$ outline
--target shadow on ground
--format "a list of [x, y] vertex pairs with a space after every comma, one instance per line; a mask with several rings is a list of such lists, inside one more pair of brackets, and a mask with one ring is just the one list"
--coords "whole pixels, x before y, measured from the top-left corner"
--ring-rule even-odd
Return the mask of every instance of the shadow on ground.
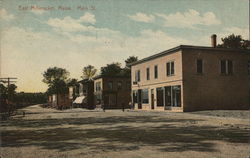
[[[19, 127], [20, 130], [2, 130], [1, 134], [2, 140], [2, 147], [37, 146], [46, 149], [53, 149], [61, 151], [67, 151], [77, 149], [88, 149], [88, 151], [112, 151], [133, 150], [137, 150], [144, 146], [151, 146], [161, 151], [176, 152], [189, 151], [187, 150], [211, 152], [217, 151], [212, 141], [223, 141], [237, 143], [250, 143], [249, 136], [250, 138], [249, 130], [236, 128], [229, 128], [225, 129], [211, 126], [196, 126], [194, 122], [203, 120], [189, 119], [176, 119], [162, 118], [155, 116], [116, 116], [112, 117], [106, 117], [98, 118], [94, 117], [78, 118], [47, 119], [23, 120], [13, 120], [2, 122], [2, 127]], [[90, 125], [92, 128], [79, 128], [84, 125]], [[62, 125], [73, 125], [73, 127], [66, 128]], [[134, 125], [138, 122], [138, 126]], [[179, 124], [182, 126], [175, 126]]]

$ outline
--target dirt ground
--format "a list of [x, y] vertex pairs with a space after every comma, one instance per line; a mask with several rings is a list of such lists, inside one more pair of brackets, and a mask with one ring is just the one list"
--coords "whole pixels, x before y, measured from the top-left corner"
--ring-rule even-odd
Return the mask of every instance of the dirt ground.
[[100, 157], [107, 158], [148, 158], [157, 157], [161, 158], [165, 157], [172, 158], [235, 158], [250, 158], [250, 111], [210, 111], [190, 113], [155, 112], [137, 111], [132, 111], [128, 110], [124, 112], [120, 110], [109, 110], [105, 112], [98, 110], [90, 111], [82, 109], [72, 109], [61, 111], [45, 108], [36, 105], [25, 108], [26, 113], [25, 117], [18, 115], [6, 121], [1, 121], [1, 158], [71, 158], [92, 157], [96, 158]]

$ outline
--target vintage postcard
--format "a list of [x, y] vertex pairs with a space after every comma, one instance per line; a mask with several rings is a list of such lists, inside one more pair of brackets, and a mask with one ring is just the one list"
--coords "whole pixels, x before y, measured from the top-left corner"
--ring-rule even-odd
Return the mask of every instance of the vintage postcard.
[[0, 0], [0, 12], [1, 18], [0, 33], [0, 99], [1, 145], [0, 158], [87, 158], [91, 157], [100, 158], [129, 158], [173, 158], [177, 157], [190, 158], [250, 158], [250, 37], [249, 32], [250, 0], [109, 0]]

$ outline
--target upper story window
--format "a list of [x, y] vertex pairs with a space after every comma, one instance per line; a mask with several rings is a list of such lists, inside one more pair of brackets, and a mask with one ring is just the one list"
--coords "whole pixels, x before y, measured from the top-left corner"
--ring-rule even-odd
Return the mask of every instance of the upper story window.
[[117, 88], [118, 90], [122, 90], [122, 81], [118, 81], [117, 84]]
[[203, 60], [201, 59], [197, 59], [196, 65], [198, 66], [196, 66], [197, 70], [196, 70], [198, 74], [202, 74], [203, 72]]
[[146, 70], [146, 74], [147, 80], [150, 80], [150, 68], [147, 68]]
[[250, 61], [248, 61], [248, 74], [250, 74]]
[[138, 82], [140, 81], [140, 70], [136, 70], [138, 71], [135, 71], [135, 81]]
[[226, 74], [226, 75], [234, 73], [233, 72], [233, 62], [230, 60], [221, 60], [221, 64], [220, 62], [221, 66], [221, 74]]
[[156, 80], [158, 77], [158, 65], [155, 65], [154, 68], [154, 76]]
[[108, 83], [108, 90], [113, 90], [113, 83], [114, 82], [110, 81]]
[[96, 91], [101, 91], [101, 82], [96, 82]]
[[174, 61], [170, 62], [169, 61], [166, 65], [166, 69], [167, 73], [166, 71], [167, 76], [171, 76], [174, 75], [175, 72], [173, 71], [175, 71], [174, 66]]

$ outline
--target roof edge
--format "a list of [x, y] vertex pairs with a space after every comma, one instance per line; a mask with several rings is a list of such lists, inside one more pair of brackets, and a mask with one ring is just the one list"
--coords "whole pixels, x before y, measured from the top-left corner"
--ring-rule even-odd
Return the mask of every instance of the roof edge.
[[176, 52], [183, 49], [191, 49], [204, 50], [208, 50], [225, 51], [238, 51], [243, 52], [250, 53], [250, 49], [242, 49], [226, 48], [213, 47], [201, 46], [185, 45], [179, 45], [179, 46], [172, 48], [156, 54], [150, 56], [142, 59], [140, 60], [129, 64], [129, 66], [133, 66], [150, 60], [155, 59], [159, 57], [163, 56], [167, 54]]

